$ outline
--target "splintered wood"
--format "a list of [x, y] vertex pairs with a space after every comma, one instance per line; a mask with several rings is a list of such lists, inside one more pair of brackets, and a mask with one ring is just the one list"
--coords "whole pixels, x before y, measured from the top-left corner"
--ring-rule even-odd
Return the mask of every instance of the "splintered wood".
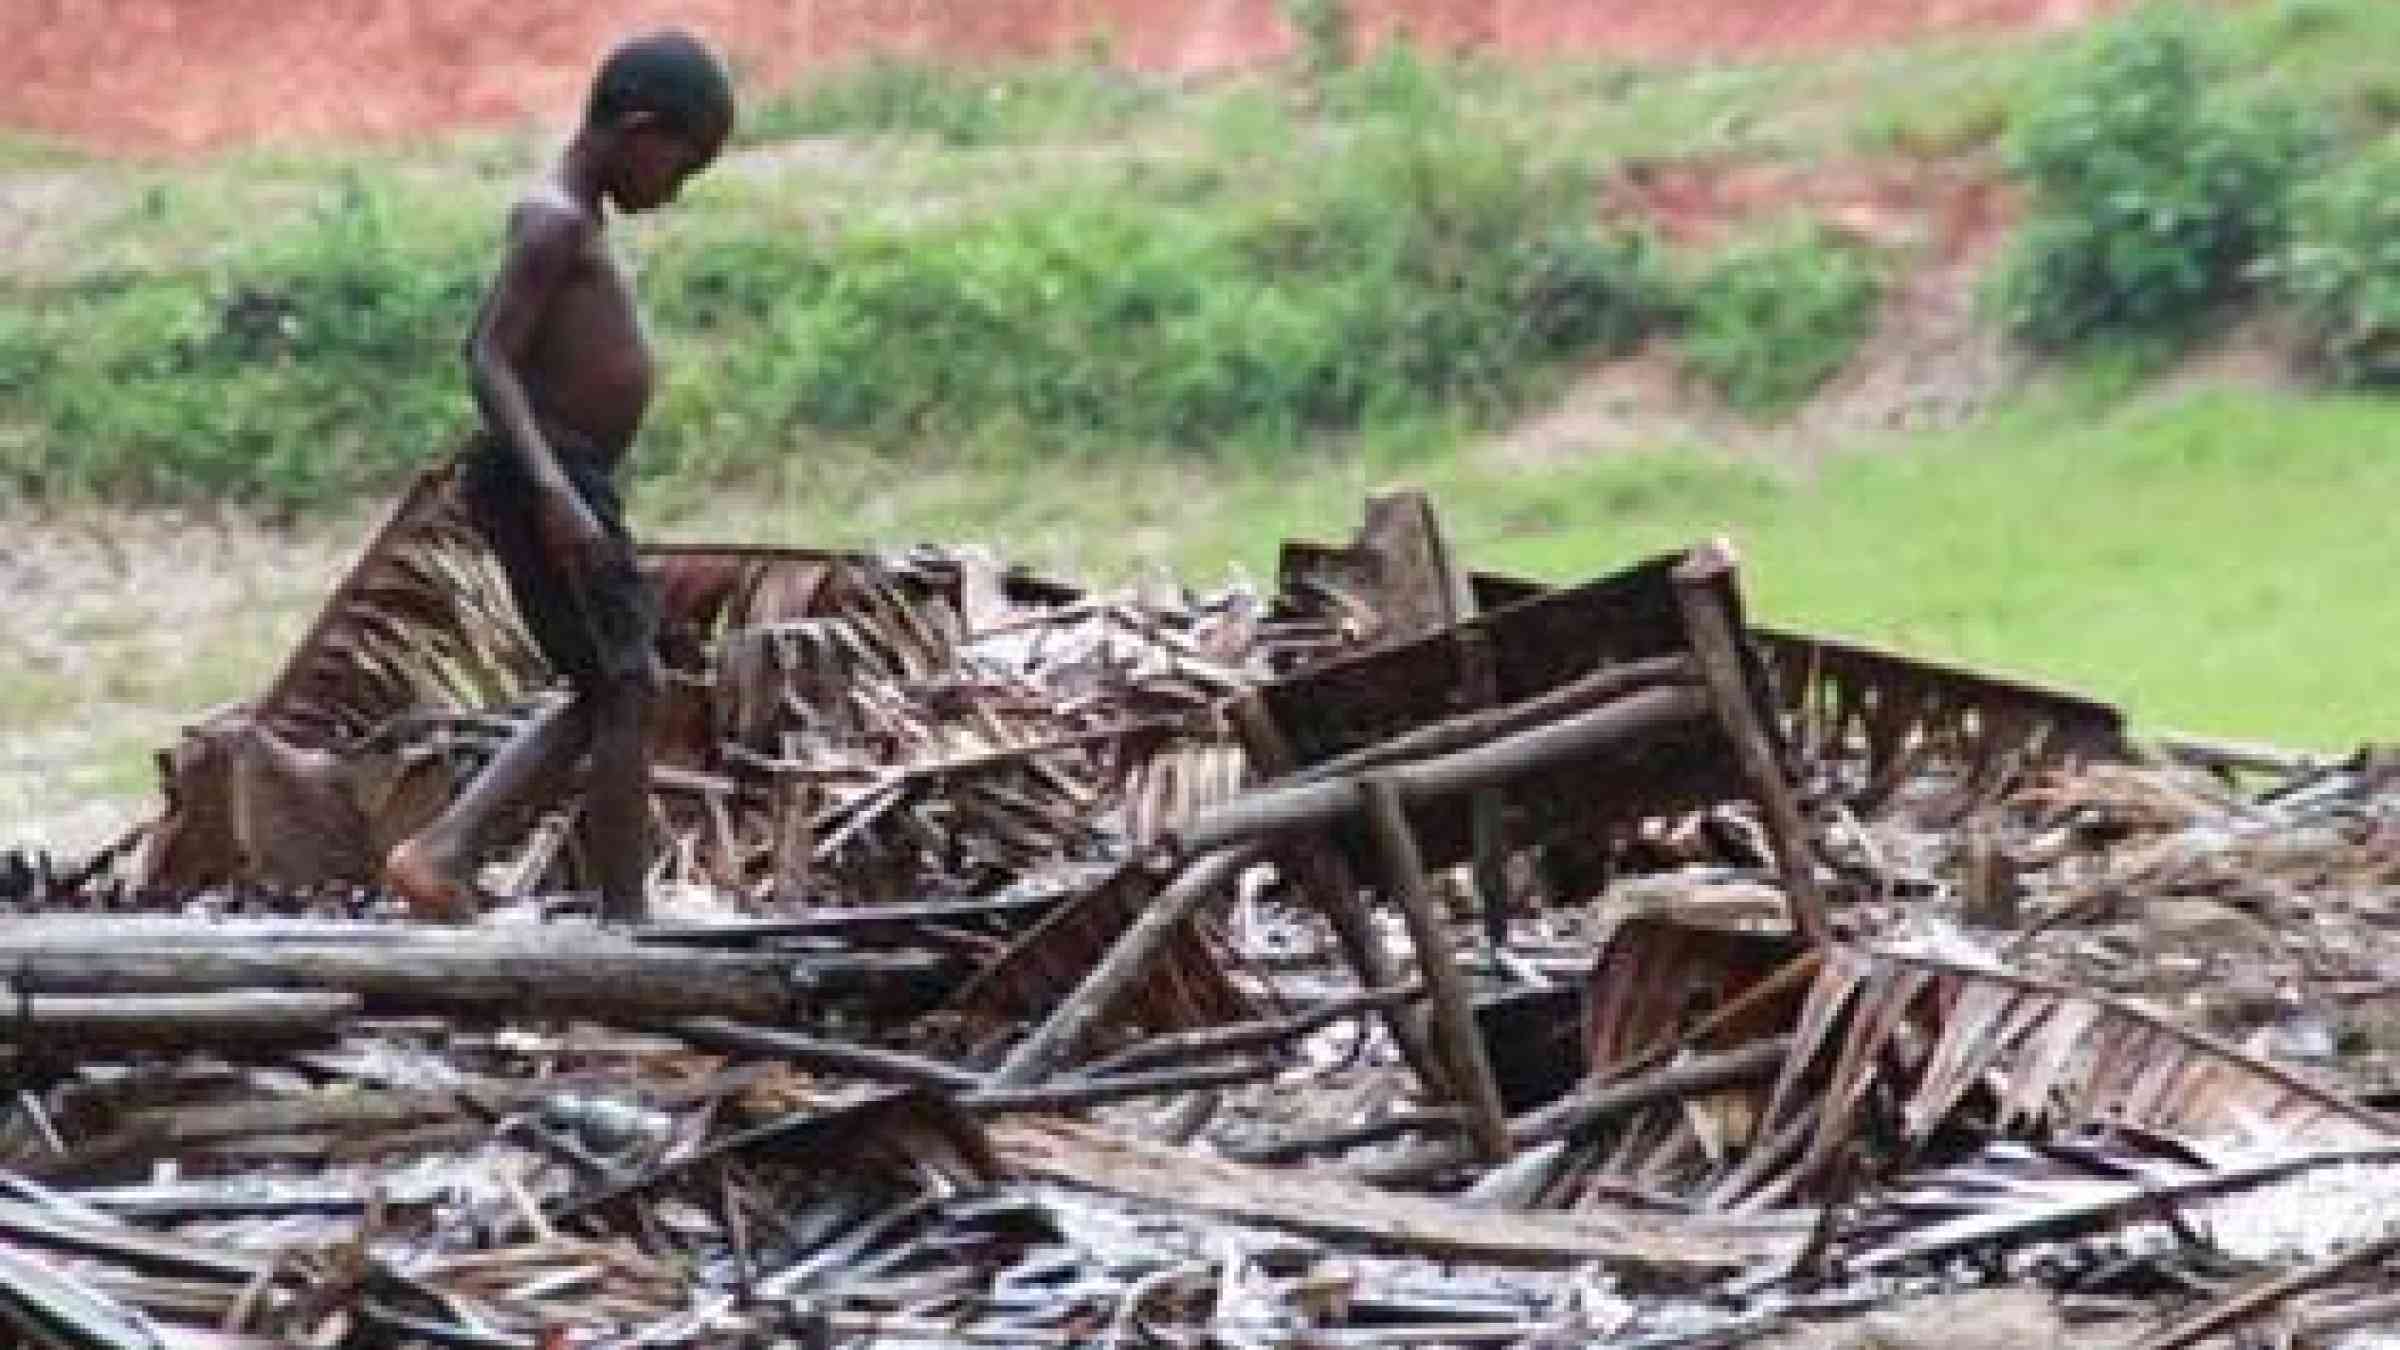
[[471, 927], [413, 928], [371, 884], [381, 853], [436, 811], [556, 692], [440, 472], [402, 499], [267, 690], [200, 723], [163, 755], [160, 814], [90, 861], [0, 858], [0, 1340], [48, 1346], [1725, 1345], [1979, 1282], [2061, 1292], [2096, 1341], [2176, 1346], [2247, 1327], [2332, 1346], [2390, 1316], [2400, 1192], [2400, 776], [2384, 751], [2337, 762], [2183, 738], [2132, 745], [2116, 709], [2059, 689], [1748, 622], [1730, 546], [1713, 542], [1562, 588], [1467, 569], [1421, 494], [1378, 495], [1351, 543], [1287, 545], [1274, 594], [1105, 594], [961, 555], [671, 546], [647, 554], [662, 604], [650, 925], [596, 928], [574, 799], [501, 832], [479, 878], [500, 902]]

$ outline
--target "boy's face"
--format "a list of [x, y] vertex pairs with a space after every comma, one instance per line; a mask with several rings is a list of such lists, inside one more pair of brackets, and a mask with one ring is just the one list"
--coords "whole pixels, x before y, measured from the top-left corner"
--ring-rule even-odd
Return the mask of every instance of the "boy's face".
[[624, 127], [610, 196], [620, 208], [629, 212], [648, 211], [672, 203], [687, 180], [711, 164], [721, 150], [729, 129], [721, 125], [693, 134], [670, 130], [653, 120], [643, 119]]

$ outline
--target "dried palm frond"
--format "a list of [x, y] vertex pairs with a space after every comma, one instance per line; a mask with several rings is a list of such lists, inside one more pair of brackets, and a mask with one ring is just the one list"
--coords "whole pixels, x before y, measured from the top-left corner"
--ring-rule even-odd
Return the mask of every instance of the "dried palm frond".
[[265, 692], [186, 729], [177, 746], [159, 756], [165, 810], [154, 823], [139, 869], [145, 885], [192, 886], [249, 878], [302, 885], [371, 878], [382, 846], [423, 814], [420, 800], [406, 799], [407, 821], [389, 816], [388, 774], [352, 758], [398, 719], [498, 707], [520, 700], [546, 683], [551, 674], [516, 615], [505, 581], [456, 500], [447, 468], [422, 473], [391, 511]]
[[[652, 809], [667, 844], [661, 879], [717, 889], [755, 903], [812, 888], [862, 900], [1001, 885], [1053, 861], [1094, 855], [1102, 834], [1153, 831], [1236, 789], [1241, 765], [1221, 734], [1169, 734], [1238, 679], [1225, 630], [1196, 640], [1192, 614], [1149, 614], [1002, 573], [987, 563], [927, 553], [892, 559], [827, 551], [666, 547], [643, 555], [661, 599], [660, 653], [668, 675], [652, 737], [662, 785]], [[170, 809], [153, 834], [148, 880], [186, 885], [246, 877], [294, 883], [371, 879], [382, 852], [439, 808], [505, 738], [551, 675], [517, 617], [504, 578], [455, 498], [448, 470], [425, 474], [392, 510], [269, 691], [193, 735], [164, 764]], [[555, 867], [519, 857], [512, 873], [529, 884], [575, 885], [578, 851], [553, 848]], [[973, 634], [966, 607], [991, 631]]]
[[[1688, 1039], [1723, 1046], [1745, 1024], [1792, 1030], [1793, 1045], [1754, 1122], [1759, 1143], [1711, 1192], [1719, 1203], [1765, 1204], [1815, 1180], [1856, 1139], [1871, 1138], [1900, 1156], [1922, 1148], [1948, 1127], [1971, 1121], [1989, 1131], [2035, 1135], [2088, 1124], [2116, 1125], [2298, 1148], [2329, 1148], [2393, 1140], [2396, 1123], [2323, 1085], [2137, 1004], [2001, 970], [1937, 958], [1836, 946], [1774, 964], [1771, 938], [1638, 921], [1619, 931], [1595, 972], [1588, 1031], [1594, 1064], [1625, 1066]], [[1642, 1166], [1690, 1145], [1678, 1132], [1627, 1160]]]
[[1751, 634], [1775, 676], [1789, 731], [1803, 758], [1841, 779], [1845, 797], [1861, 812], [1875, 810], [1913, 779], [1949, 783], [1929, 814], [1947, 816], [2006, 790], [2024, 770], [2119, 758], [2124, 752], [2123, 718], [2117, 709], [2079, 694], [1991, 672], [1914, 658], [1846, 639], [1758, 628]]
[[499, 568], [454, 495], [450, 469], [422, 473], [389, 515], [267, 690], [248, 706], [265, 727], [304, 747], [332, 749], [354, 743], [403, 713], [491, 708], [520, 698], [547, 683], [551, 673], [519, 619]]
[[[1112, 870], [1052, 912], [957, 992], [951, 1006], [974, 1016], [1001, 1019], [1043, 1015], [1072, 990], [1133, 923], [1157, 889], [1157, 880], [1139, 868], [1121, 867]], [[1257, 1015], [1257, 1007], [1229, 978], [1230, 955], [1195, 922], [1184, 925], [1163, 949], [1126, 1006], [1107, 1010], [1108, 1015], [1159, 1032], [1223, 1023]]]
[[2257, 814], [2252, 808], [2203, 773], [2124, 764], [2098, 763], [2053, 770], [2034, 776], [2008, 798], [2007, 806], [2042, 822], [2061, 822], [2073, 817], [2083, 824], [2125, 833], [2162, 833]]
[[1201, 812], [1234, 796], [1243, 789], [1248, 773], [1248, 761], [1240, 746], [1187, 739], [1166, 740], [1128, 764], [1119, 786], [1124, 835], [1140, 844], [1160, 839]]
[[[1791, 936], [1685, 923], [1655, 912], [1630, 916], [1607, 938], [1589, 980], [1585, 1030], [1588, 1062], [1603, 1073], [1634, 1069], [1735, 1006], [1753, 1002], [1753, 992], [1802, 955], [1804, 946]], [[1781, 1001], [1705, 1040], [1713, 1046], [1747, 1038], [1746, 1031], [1768, 1034], [1785, 1029], [1798, 1005], [1799, 988], [1788, 981]]]

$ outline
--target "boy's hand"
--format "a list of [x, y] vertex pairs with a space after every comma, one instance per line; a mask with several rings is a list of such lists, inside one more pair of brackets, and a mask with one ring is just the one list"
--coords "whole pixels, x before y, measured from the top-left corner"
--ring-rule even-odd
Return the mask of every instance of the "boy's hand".
[[545, 553], [572, 575], [589, 576], [600, 566], [613, 542], [583, 501], [570, 489], [557, 489], [542, 493], [537, 510], [537, 527]]

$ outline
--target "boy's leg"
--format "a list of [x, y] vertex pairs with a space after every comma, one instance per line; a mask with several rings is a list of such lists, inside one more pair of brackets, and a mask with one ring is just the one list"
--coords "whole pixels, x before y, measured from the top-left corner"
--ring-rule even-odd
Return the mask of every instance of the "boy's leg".
[[600, 919], [607, 924], [640, 924], [648, 921], [645, 882], [648, 858], [648, 720], [653, 691], [645, 675], [635, 675], [605, 681], [590, 693], [592, 728], [590, 769], [586, 784], [583, 839], [600, 887]]
[[591, 709], [579, 698], [543, 708], [505, 745], [494, 759], [434, 821], [392, 850], [385, 862], [385, 880], [420, 916], [445, 922], [472, 918], [478, 906], [466, 875], [494, 823], [543, 808], [570, 786], [574, 762], [592, 740]]

